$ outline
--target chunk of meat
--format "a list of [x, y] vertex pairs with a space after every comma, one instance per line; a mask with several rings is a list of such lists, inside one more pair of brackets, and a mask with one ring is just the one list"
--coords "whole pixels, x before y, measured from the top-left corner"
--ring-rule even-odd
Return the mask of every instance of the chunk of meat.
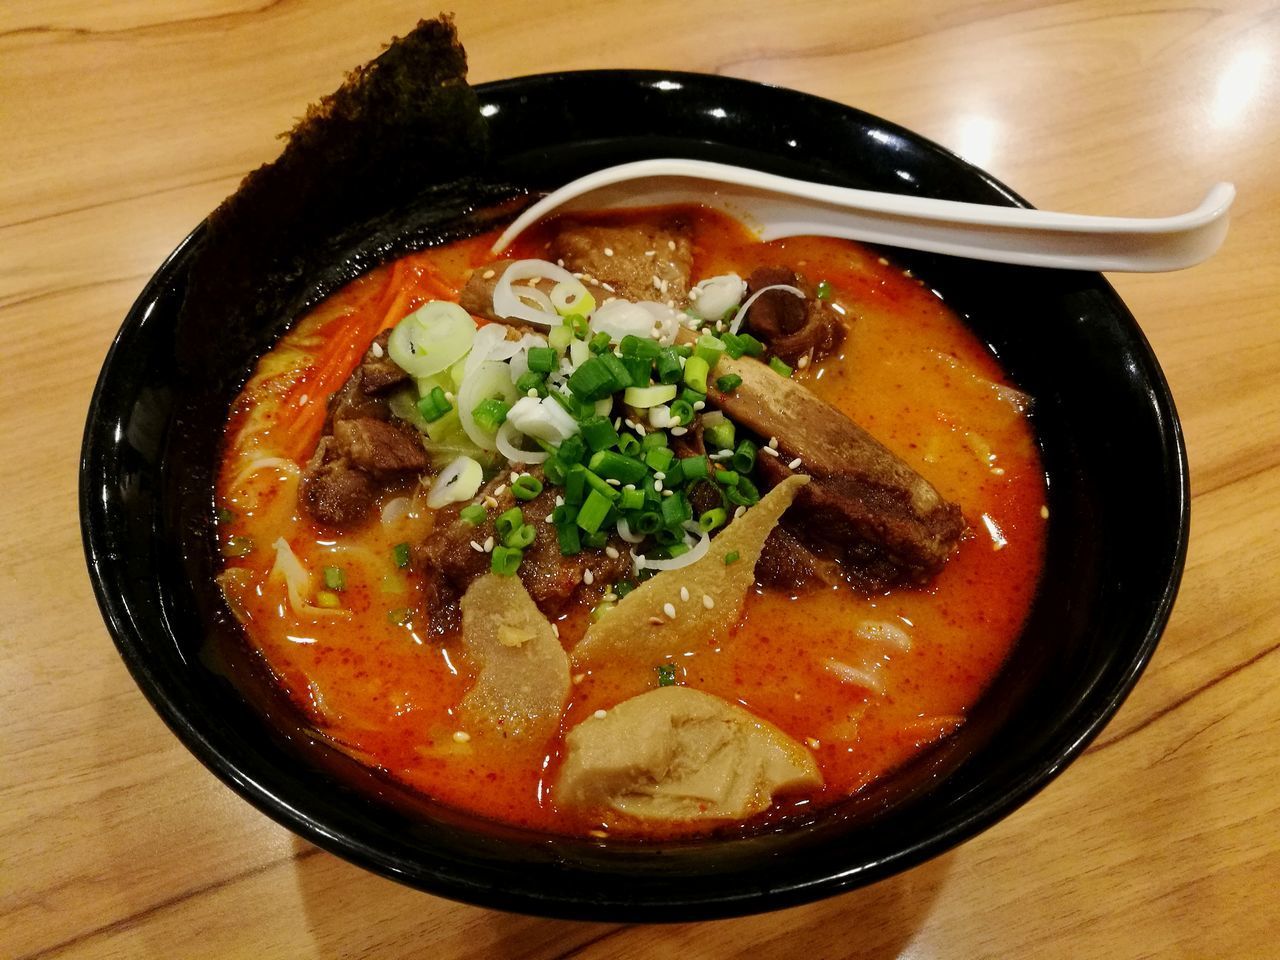
[[691, 224], [677, 214], [615, 225], [564, 220], [552, 243], [551, 258], [561, 260], [569, 271], [585, 275], [621, 298], [634, 301], [645, 300], [685, 302], [689, 290], [692, 267]]
[[[610, 556], [607, 548], [587, 548], [572, 556], [562, 556], [554, 527], [545, 521], [555, 508], [555, 491], [549, 487], [531, 501], [520, 503], [511, 494], [509, 474], [496, 476], [477, 496], [477, 502], [493, 501], [497, 505], [487, 508], [488, 518], [476, 526], [460, 519], [461, 504], [440, 511], [433, 532], [414, 549], [414, 566], [425, 574], [423, 604], [435, 633], [447, 633], [457, 621], [457, 601], [474, 579], [489, 571], [491, 559], [489, 552], [477, 551], [471, 544], [484, 544], [490, 536], [496, 538], [496, 518], [517, 503], [535, 530], [535, 539], [525, 550], [518, 574], [539, 609], [549, 616], [558, 615], [575, 596], [599, 597], [611, 584], [629, 576], [631, 565], [626, 543], [615, 537], [608, 542], [616, 556]], [[587, 570], [591, 573], [592, 584], [584, 583]], [[534, 470], [529, 473], [540, 478], [540, 473]]]
[[797, 591], [818, 586], [833, 586], [843, 579], [839, 564], [820, 555], [804, 543], [786, 526], [789, 518], [785, 514], [781, 525], [771, 533], [756, 565], [755, 576], [757, 584], [782, 590]]
[[409, 380], [410, 375], [391, 359], [388, 351], [389, 329], [377, 336], [366, 353], [357, 370], [359, 374], [361, 390], [367, 394], [375, 394], [384, 392]]
[[317, 521], [334, 526], [347, 526], [365, 518], [376, 499], [379, 488], [370, 475], [356, 468], [338, 453], [333, 436], [326, 436], [321, 439], [303, 472], [299, 494], [299, 501], [304, 510]]
[[[799, 471], [815, 481], [801, 491], [787, 525], [806, 542], [827, 542], [840, 551], [870, 585], [880, 585], [904, 580], [922, 582], [940, 570], [966, 527], [959, 507], [945, 500], [931, 484], [836, 408], [819, 399], [799, 382], [780, 375], [758, 361], [746, 357], [736, 360], [724, 355], [717, 367], [717, 374], [737, 374], [743, 382], [728, 395], [712, 386], [707, 399], [732, 419], [763, 438], [777, 437], [779, 457], [759, 456], [757, 463], [768, 482], [777, 483]], [[802, 460], [796, 472], [785, 465], [795, 458]]]
[[843, 341], [847, 331], [844, 323], [812, 289], [790, 269], [783, 267], [760, 267], [748, 277], [748, 295], [769, 286], [786, 285], [803, 289], [807, 296], [803, 300], [783, 290], [764, 292], [749, 309], [744, 320], [745, 329], [765, 343], [772, 354], [793, 365], [804, 355], [819, 360], [834, 351]]
[[655, 689], [619, 703], [601, 717], [590, 717], [566, 735], [566, 756], [556, 786], [557, 803], [596, 809], [611, 808], [638, 818], [667, 820], [744, 818], [768, 809], [775, 793], [822, 786], [823, 780], [811, 752], [782, 731], [740, 707], [705, 692], [681, 685]]
[[333, 439], [338, 455], [345, 458], [355, 467], [375, 476], [408, 471], [423, 471], [428, 465], [426, 452], [416, 431], [398, 424], [375, 419], [362, 418], [338, 421], [333, 428]]
[[459, 704], [464, 724], [511, 738], [543, 741], [555, 733], [570, 686], [569, 660], [549, 621], [540, 613], [519, 578], [489, 573], [477, 578], [461, 599], [461, 645], [479, 672], [475, 683]]

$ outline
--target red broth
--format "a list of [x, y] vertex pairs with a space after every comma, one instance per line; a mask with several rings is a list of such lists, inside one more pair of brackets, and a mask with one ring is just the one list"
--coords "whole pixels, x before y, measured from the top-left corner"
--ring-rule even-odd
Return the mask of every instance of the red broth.
[[[797, 374], [810, 389], [851, 416], [961, 507], [969, 526], [957, 552], [928, 587], [898, 587], [870, 597], [845, 586], [792, 596], [763, 590], [749, 596], [744, 619], [728, 639], [687, 651], [676, 660], [677, 680], [740, 704], [812, 748], [826, 785], [816, 792], [781, 797], [762, 819], [775, 820], [847, 797], [955, 730], [1001, 666], [1027, 615], [1040, 573], [1047, 516], [1043, 473], [1030, 425], [996, 360], [944, 303], [919, 280], [866, 248], [839, 239], [801, 238], [760, 245], [737, 222], [707, 211], [695, 211], [695, 278], [780, 264], [829, 283], [851, 331], [838, 355]], [[356, 758], [433, 798], [486, 817], [551, 833], [670, 835], [708, 829], [708, 823], [650, 824], [558, 807], [554, 788], [563, 734], [595, 711], [657, 686], [657, 673], [602, 667], [575, 677], [558, 736], [550, 743], [523, 744], [459, 737], [455, 710], [475, 676], [456, 642], [435, 640], [413, 614], [415, 574], [396, 565], [395, 546], [429, 534], [431, 511], [335, 535], [300, 513], [296, 501], [299, 470], [313, 448], [323, 421], [311, 412], [348, 377], [372, 337], [430, 298], [455, 299], [469, 271], [488, 260], [493, 233], [404, 257], [347, 285], [301, 319], [260, 362], [230, 413], [217, 492], [225, 567], [220, 582], [251, 643], [293, 702], [331, 739]], [[295, 615], [279, 577], [268, 577], [281, 536], [318, 582], [321, 567], [341, 566], [347, 581], [340, 612]], [[869, 622], [894, 624], [911, 639], [910, 651], [868, 639], [858, 627]], [[881, 692], [844, 683], [828, 669], [831, 659], [875, 673]], [[581, 612], [559, 622], [561, 640], [569, 649], [586, 628]], [[545, 234], [524, 236], [514, 256], [543, 255]], [[411, 492], [389, 491], [384, 503]]]

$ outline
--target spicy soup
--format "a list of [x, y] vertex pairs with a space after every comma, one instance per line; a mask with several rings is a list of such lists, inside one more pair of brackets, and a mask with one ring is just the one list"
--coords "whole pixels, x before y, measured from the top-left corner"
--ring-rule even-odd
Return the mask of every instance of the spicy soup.
[[[743, 707], [811, 750], [824, 785], [780, 796], [745, 826], [781, 819], [849, 796], [956, 730], [1006, 657], [1030, 608], [1040, 571], [1047, 515], [1044, 480], [1024, 396], [1013, 389], [990, 352], [924, 283], [867, 248], [832, 238], [800, 238], [761, 245], [729, 218], [700, 210], [692, 216], [693, 277], [708, 277], [778, 263], [823, 282], [848, 331], [838, 352], [793, 373], [797, 381], [861, 425], [962, 509], [968, 530], [940, 573], [924, 586], [899, 586], [870, 593], [845, 583], [793, 593], [758, 587], [748, 595], [743, 617], [729, 635], [694, 646], [647, 670], [598, 663], [574, 674], [557, 735], [544, 742], [502, 741], [463, 727], [458, 704], [475, 683], [477, 670], [453, 634], [432, 630], [418, 606], [419, 579], [407, 546], [430, 536], [436, 518], [417, 479], [383, 491], [371, 522], [341, 532], [315, 523], [298, 507], [298, 480], [324, 426], [326, 399], [344, 383], [374, 337], [429, 300], [456, 300], [469, 274], [488, 261], [493, 233], [403, 257], [349, 284], [302, 318], [259, 363], [230, 413], [217, 491], [224, 568], [219, 582], [248, 639], [285, 692], [325, 736], [362, 762], [438, 800], [486, 817], [550, 833], [670, 836], [724, 824], [639, 821], [612, 810], [585, 810], [558, 803], [555, 785], [569, 731], [597, 713], [666, 682], [688, 685]], [[311, 597], [290, 597], [287, 579], [274, 574], [281, 539], [314, 586]], [[578, 606], [556, 619], [560, 642], [569, 650], [589, 626], [590, 610]], [[535, 232], [520, 239], [516, 256], [543, 256], [547, 235]]]

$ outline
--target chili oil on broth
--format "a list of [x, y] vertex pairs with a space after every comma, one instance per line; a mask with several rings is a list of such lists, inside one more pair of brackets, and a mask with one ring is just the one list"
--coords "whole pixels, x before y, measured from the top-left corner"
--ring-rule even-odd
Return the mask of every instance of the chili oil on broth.
[[[826, 784], [815, 794], [781, 797], [757, 820], [772, 821], [845, 797], [900, 765], [958, 727], [1003, 662], [1030, 608], [1043, 556], [1045, 484], [1031, 427], [994, 358], [944, 303], [912, 276], [858, 244], [820, 237], [759, 244], [735, 220], [707, 211], [695, 211], [693, 279], [779, 264], [831, 285], [831, 308], [845, 312], [849, 333], [839, 354], [795, 375], [818, 395], [845, 412], [961, 507], [970, 529], [943, 571], [925, 588], [896, 588], [870, 597], [844, 586], [791, 596], [757, 589], [733, 635], [671, 658], [679, 681], [740, 704], [811, 748]], [[520, 743], [470, 731], [470, 739], [457, 738], [456, 705], [474, 681], [475, 670], [451, 638], [441, 642], [412, 617], [415, 575], [394, 566], [393, 547], [430, 531], [430, 511], [336, 535], [299, 514], [296, 503], [298, 469], [313, 449], [323, 417], [297, 438], [288, 415], [301, 390], [315, 389], [318, 404], [345, 381], [370, 339], [430, 298], [455, 299], [470, 269], [488, 262], [493, 233], [405, 257], [351, 283], [310, 312], [264, 357], [232, 411], [218, 490], [219, 502], [234, 514], [222, 538], [247, 537], [255, 547], [247, 556], [227, 558], [226, 590], [250, 641], [295, 704], [334, 742], [365, 763], [445, 803], [502, 821], [553, 833], [623, 832], [629, 835], [671, 836], [708, 830], [708, 823], [648, 824], [612, 814], [557, 808], [553, 789], [564, 734], [589, 715], [656, 686], [659, 674], [598, 666], [575, 677], [558, 735], [549, 743]], [[298, 616], [278, 578], [269, 578], [276, 538], [284, 537], [317, 582], [323, 566], [343, 566], [348, 582], [341, 600], [349, 615]], [[830, 669], [831, 660], [874, 675], [878, 692], [842, 681]], [[543, 256], [549, 227], [522, 236], [513, 257]], [[587, 627], [585, 610], [559, 621], [561, 640], [570, 649]], [[334, 338], [350, 340], [349, 364], [319, 374]], [[889, 623], [909, 638], [910, 651], [867, 637]], [[246, 467], [273, 456], [293, 465], [274, 463], [246, 476]], [[389, 491], [380, 506], [414, 490]]]

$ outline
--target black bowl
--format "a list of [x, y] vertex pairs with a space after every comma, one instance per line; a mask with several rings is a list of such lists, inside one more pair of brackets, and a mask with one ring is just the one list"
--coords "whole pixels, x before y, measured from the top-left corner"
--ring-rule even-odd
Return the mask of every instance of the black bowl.
[[[212, 471], [226, 408], [256, 358], [282, 330], [289, 316], [213, 339], [184, 328], [179, 310], [201, 226], [162, 265], [128, 315], [103, 367], [89, 413], [82, 455], [80, 499], [87, 561], [102, 613], [128, 667], [165, 722], [205, 765], [260, 810], [314, 843], [371, 870], [433, 893], [496, 908], [569, 918], [666, 921], [736, 915], [809, 901], [872, 882], [938, 854], [1015, 810], [1075, 758], [1119, 707], [1150, 657], [1171, 609], [1184, 560], [1188, 523], [1187, 471], [1179, 424], [1163, 375], [1133, 318], [1101, 275], [993, 265], [904, 251], [890, 253], [941, 293], [971, 324], [1036, 403], [1034, 420], [1049, 481], [1050, 523], [1045, 573], [1028, 623], [1010, 659], [960, 732], [918, 762], [847, 802], [755, 836], [659, 844], [553, 838], [494, 825], [413, 795], [329, 749], [285, 703], [247, 654], [213, 584]], [[494, 161], [484, 176], [531, 188], [548, 187], [607, 164], [667, 154], [724, 161], [837, 184], [999, 205], [1026, 205], [1004, 186], [926, 139], [854, 109], [791, 91], [703, 75], [611, 71], [535, 76], [478, 87], [490, 126]], [[337, 284], [357, 264], [394, 253], [396, 232], [418, 246], [457, 228], [457, 203], [424, 204], [310, 280], [314, 298]], [[194, 351], [201, 357], [200, 378], [173, 361]]]

